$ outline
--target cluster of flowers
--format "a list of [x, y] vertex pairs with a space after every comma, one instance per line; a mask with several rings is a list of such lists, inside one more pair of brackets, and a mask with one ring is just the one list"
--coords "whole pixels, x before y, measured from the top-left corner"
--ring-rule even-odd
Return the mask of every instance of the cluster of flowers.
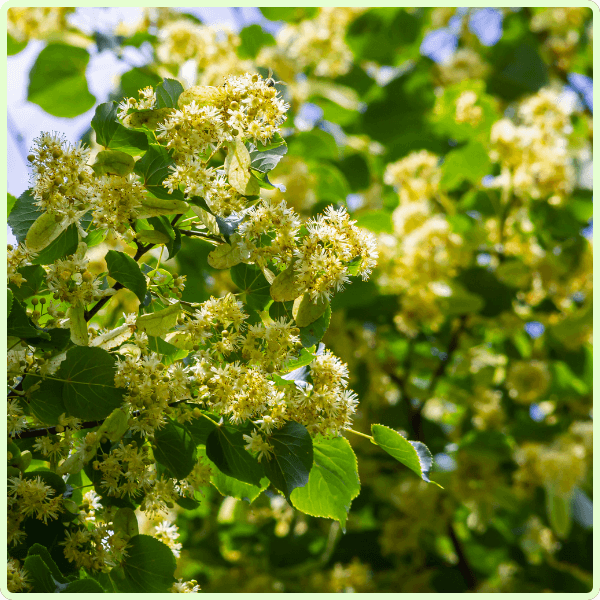
[[518, 124], [506, 118], [497, 121], [492, 128], [490, 157], [500, 164], [502, 171], [492, 184], [498, 187], [509, 188], [519, 198], [550, 198], [552, 203], [557, 204], [572, 191], [576, 180], [576, 175], [568, 137], [572, 130], [569, 111], [561, 100], [558, 93], [552, 89], [544, 88], [520, 104], [517, 112]]
[[395, 321], [400, 330], [413, 337], [418, 331], [416, 323], [425, 320], [431, 323], [432, 328], [438, 327], [444, 318], [439, 305], [440, 298], [449, 296], [452, 292], [448, 285], [449, 281], [466, 259], [461, 236], [453, 231], [445, 215], [440, 213], [434, 200], [440, 197], [439, 185], [441, 174], [438, 157], [423, 149], [389, 165], [384, 173], [384, 182], [398, 189], [400, 201], [392, 216], [394, 234], [381, 234], [379, 238], [379, 250], [381, 257], [380, 285], [393, 293], [402, 293], [402, 312], [398, 314]]
[[[90, 157], [90, 148], [82, 146], [80, 142], [75, 146], [70, 145], [63, 137], [57, 134], [43, 133], [34, 140], [34, 149], [28, 157], [32, 167], [32, 177], [31, 186], [38, 205], [43, 211], [55, 215], [55, 220], [63, 229], [74, 222], [82, 238], [88, 237], [86, 229], [91, 226], [123, 235], [131, 218], [135, 218], [145, 195], [144, 187], [133, 173], [123, 177], [115, 175], [94, 176], [93, 170], [88, 164]], [[84, 228], [81, 219], [88, 211], [92, 211], [92, 219]]]
[[[374, 236], [368, 232], [357, 227], [344, 207], [336, 209], [331, 206], [326, 208], [324, 214], [309, 220], [305, 223], [306, 234], [299, 238], [301, 223], [299, 216], [283, 202], [277, 205], [267, 201], [263, 201], [248, 211], [247, 219], [239, 228], [240, 238], [238, 242], [242, 259], [246, 262], [253, 262], [264, 268], [269, 261], [288, 267], [293, 264], [294, 280], [290, 285], [294, 288], [297, 296], [307, 292], [313, 301], [330, 299], [334, 292], [343, 290], [351, 275], [358, 274], [366, 281], [376, 263], [378, 253]], [[350, 271], [353, 261], [356, 265], [356, 272]], [[269, 244], [264, 243], [264, 238], [271, 239]]]

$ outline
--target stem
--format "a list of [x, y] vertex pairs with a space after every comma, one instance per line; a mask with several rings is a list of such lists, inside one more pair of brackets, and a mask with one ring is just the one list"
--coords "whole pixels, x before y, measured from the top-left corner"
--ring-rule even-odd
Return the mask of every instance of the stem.
[[465, 328], [468, 315], [465, 314], [460, 316], [458, 325], [453, 333], [448, 346], [445, 359], [440, 364], [434, 373], [427, 389], [428, 394], [432, 394], [434, 392], [438, 382], [445, 373], [447, 367], [450, 362], [454, 352], [457, 349], [460, 337]]
[[[86, 312], [84, 317], [86, 321], [89, 321], [99, 312], [102, 307], [106, 305], [112, 296], [105, 296], [96, 303], [90, 310]], [[141, 244], [136, 241], [138, 249], [136, 253], [133, 258], [136, 262], [148, 251], [155, 245], [153, 244], [149, 244], [145, 246]], [[124, 288], [124, 285], [118, 282], [113, 286], [113, 290], [118, 290]]]
[[347, 427], [345, 427], [344, 430], [348, 431], [357, 435], [361, 436], [370, 440], [375, 444], [373, 436], [368, 435], [357, 431]]
[[216, 244], [221, 244], [224, 242], [216, 236], [207, 233], [196, 231], [180, 229], [180, 233], [192, 237], [199, 237], [207, 240]]
[[456, 534], [452, 523], [448, 523], [448, 533], [454, 547], [455, 552], [458, 558], [458, 568], [469, 590], [473, 589], [477, 585], [477, 581], [464, 553], [461, 543]]

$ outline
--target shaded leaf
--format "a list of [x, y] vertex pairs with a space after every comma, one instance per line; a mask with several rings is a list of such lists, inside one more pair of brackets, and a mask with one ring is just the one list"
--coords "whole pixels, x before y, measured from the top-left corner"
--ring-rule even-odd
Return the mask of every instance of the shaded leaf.
[[56, 260], [61, 259], [76, 252], [79, 241], [79, 233], [75, 224], [71, 224], [53, 241], [36, 256], [31, 262], [37, 265], [46, 265], [54, 263]]
[[328, 305], [325, 312], [317, 319], [305, 327], [300, 327], [300, 339], [303, 347], [310, 347], [317, 344], [323, 337], [328, 329], [331, 317], [331, 307]]
[[81, 579], [77, 580], [70, 583], [63, 589], [61, 589], [59, 593], [77, 593], [81, 594], [96, 593], [104, 593], [105, 591], [101, 585], [94, 579], [87, 577], [89, 578]]
[[191, 434], [186, 427], [169, 418], [166, 424], [155, 431], [154, 440], [154, 455], [156, 460], [167, 468], [174, 477], [178, 479], [184, 479], [192, 470], [196, 462], [196, 445]]
[[63, 391], [63, 400], [69, 414], [84, 420], [102, 419], [108, 416], [112, 411], [120, 406], [125, 389], [114, 388], [115, 365], [116, 361], [115, 357], [102, 349], [93, 347], [76, 347], [69, 350], [57, 373], [57, 377], [65, 380]]
[[131, 538], [126, 548], [127, 555], [121, 564], [125, 579], [117, 582], [119, 589], [124, 592], [151, 593], [167, 592], [175, 580], [174, 575], [176, 564], [174, 555], [168, 546], [148, 535], [138, 535]]
[[184, 90], [183, 86], [179, 81], [172, 79], [166, 79], [157, 86], [155, 91], [156, 97], [156, 108], [178, 108], [178, 98]]
[[142, 273], [137, 262], [125, 253], [109, 250], [105, 257], [110, 277], [111, 277], [135, 293], [142, 303], [147, 289], [146, 279]]
[[13, 233], [19, 242], [24, 242], [27, 234], [31, 226], [43, 212], [39, 208], [35, 203], [36, 202], [31, 190], [25, 190], [19, 197], [15, 203], [11, 212], [8, 218], [8, 223]]
[[34, 554], [25, 558], [24, 565], [32, 584], [33, 592], [38, 593], [55, 593], [56, 585], [49, 568], [44, 562], [41, 556]]
[[306, 326], [312, 323], [325, 313], [329, 305], [329, 301], [325, 300], [319, 300], [315, 303], [312, 302], [309, 295], [306, 293], [295, 300], [293, 307], [293, 315], [297, 325], [301, 328]]
[[259, 486], [264, 473], [263, 466], [244, 448], [246, 444], [241, 431], [224, 426], [217, 426], [208, 436], [206, 443], [206, 453], [209, 459], [214, 462], [218, 469], [228, 476], [253, 485]]
[[145, 132], [133, 131], [125, 127], [118, 121], [117, 110], [117, 103], [113, 101], [101, 104], [96, 109], [95, 114], [91, 122], [92, 127], [96, 133], [96, 142], [106, 148], [117, 150], [134, 155], [141, 154], [141, 152], [148, 149], [148, 141]]
[[26, 339], [40, 337], [49, 340], [50, 336], [45, 332], [34, 325], [28, 317], [24, 308], [18, 300], [14, 298], [11, 307], [11, 317], [8, 321], [7, 331], [7, 335], [22, 339]]
[[57, 581], [63, 583], [67, 581], [67, 580], [62, 574], [46, 547], [38, 543], [34, 543], [28, 550], [28, 556], [40, 556], [50, 571], [53, 578]]
[[135, 163], [134, 172], [144, 179], [144, 184], [147, 190], [157, 197], [169, 200], [174, 199], [183, 200], [183, 194], [179, 190], [175, 190], [170, 194], [167, 189], [161, 184], [171, 173], [170, 167], [175, 165], [167, 149], [163, 146], [159, 144], [149, 144], [148, 150], [141, 159]]
[[[63, 388], [63, 383], [52, 379], [47, 379], [40, 382], [39, 388], [29, 394], [30, 399], [29, 408], [31, 412], [40, 422], [50, 426], [54, 426], [58, 424], [60, 415], [67, 412], [62, 396]], [[38, 378], [27, 378], [33, 380], [33, 383], [39, 383]]]
[[271, 483], [285, 495], [288, 501], [293, 490], [306, 485], [313, 462], [313, 449], [312, 440], [306, 428], [302, 425], [293, 421], [289, 421], [280, 429], [274, 431], [267, 440], [273, 447], [273, 454], [265, 464], [265, 472]]

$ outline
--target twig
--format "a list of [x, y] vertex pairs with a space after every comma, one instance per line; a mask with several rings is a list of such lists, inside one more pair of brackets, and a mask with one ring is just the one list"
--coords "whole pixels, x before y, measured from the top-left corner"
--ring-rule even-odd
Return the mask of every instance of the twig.
[[25, 165], [29, 165], [29, 161], [27, 159], [27, 149], [24, 142], [24, 136], [20, 132], [17, 127], [9, 111], [7, 111], [7, 122], [8, 128], [14, 140], [20, 155], [25, 164]]
[[468, 589], [471, 590], [477, 585], [477, 581], [473, 572], [467, 560], [463, 550], [462, 545], [456, 534], [452, 523], [448, 523], [448, 533], [454, 546], [454, 550], [458, 558], [458, 568], [464, 579]]

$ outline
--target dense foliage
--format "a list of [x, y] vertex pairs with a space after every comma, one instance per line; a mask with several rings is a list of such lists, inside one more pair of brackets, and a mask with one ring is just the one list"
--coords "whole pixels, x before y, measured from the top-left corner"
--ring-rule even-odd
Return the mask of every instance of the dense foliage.
[[[257, 24], [226, 33], [173, 9], [147, 9], [139, 23], [92, 35], [69, 24], [69, 8], [11, 8], [8, 13], [8, 54], [18, 53], [33, 39], [47, 40], [30, 73], [28, 98], [53, 116], [72, 117], [94, 108], [90, 130], [79, 144], [42, 132], [30, 152], [31, 180], [20, 198], [8, 197], [9, 224], [20, 245], [8, 249], [8, 289], [8, 588], [12, 591], [73, 592], [475, 591], [586, 592], [592, 588], [592, 366], [591, 119], [590, 99], [575, 92], [591, 73], [591, 11], [587, 8], [480, 9], [428, 8], [262, 8], [264, 18], [284, 22], [274, 36]], [[122, 59], [137, 49], [151, 60], [124, 73], [109, 102], [96, 106], [84, 76], [91, 52], [111, 52]]]

